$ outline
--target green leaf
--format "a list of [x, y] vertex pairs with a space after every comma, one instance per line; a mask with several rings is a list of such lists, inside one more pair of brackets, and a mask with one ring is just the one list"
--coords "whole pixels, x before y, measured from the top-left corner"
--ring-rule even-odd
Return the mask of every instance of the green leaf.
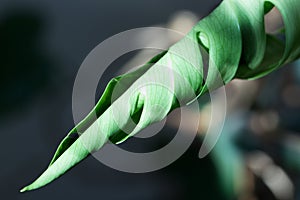
[[[174, 109], [180, 106], [179, 102], [186, 105], [209, 90], [214, 89], [236, 78], [252, 79], [261, 77], [300, 57], [300, 28], [298, 24], [300, 20], [300, 0], [224, 0], [210, 15], [200, 21], [182, 40], [170, 47], [168, 51], [157, 56], [138, 70], [115, 78], [110, 81], [102, 96], [90, 114], [75, 127], [69, 133], [59, 146], [49, 166], [41, 176], [30, 185], [20, 191], [32, 190], [44, 186], [63, 174], [91, 153], [100, 149], [109, 139], [115, 143], [120, 143], [149, 125], [163, 119]], [[264, 27], [264, 15], [271, 10], [274, 6], [280, 11], [285, 24], [284, 31], [285, 39], [281, 40], [274, 36], [266, 34]], [[203, 57], [205, 53], [209, 53], [209, 64], [207, 74], [204, 72]], [[118, 86], [118, 95], [112, 95]], [[118, 85], [126, 85], [120, 89]], [[132, 119], [137, 125], [132, 124]]]

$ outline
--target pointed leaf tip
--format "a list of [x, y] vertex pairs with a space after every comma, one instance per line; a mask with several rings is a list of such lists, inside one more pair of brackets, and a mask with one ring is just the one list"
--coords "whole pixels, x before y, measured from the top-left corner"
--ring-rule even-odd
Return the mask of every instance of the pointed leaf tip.
[[23, 188], [19, 191], [22, 193], [25, 193], [23, 192], [27, 191], [27, 186]]

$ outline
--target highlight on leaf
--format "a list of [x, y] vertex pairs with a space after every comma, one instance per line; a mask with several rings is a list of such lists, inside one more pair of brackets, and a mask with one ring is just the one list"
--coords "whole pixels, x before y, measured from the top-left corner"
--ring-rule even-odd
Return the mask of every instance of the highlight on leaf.
[[[172, 46], [165, 52], [161, 53], [137, 70], [112, 79], [107, 86], [102, 96], [88, 116], [73, 128], [60, 144], [47, 169], [31, 184], [22, 189], [22, 192], [39, 188], [49, 183], [63, 174], [91, 153], [100, 149], [109, 139], [115, 143], [120, 143], [149, 125], [163, 119], [173, 110], [179, 106], [178, 101], [187, 103], [195, 100], [194, 96], [199, 97], [210, 89], [215, 89], [235, 78], [254, 79], [261, 77], [300, 57], [300, 26], [295, 25], [300, 22], [300, 2], [296, 0], [224, 0], [212, 13], [197, 23], [194, 27], [183, 39]], [[280, 39], [274, 35], [266, 33], [264, 22], [264, 17], [273, 7], [277, 8], [281, 14], [284, 24], [283, 32], [285, 39]], [[115, 87], [121, 80], [126, 81], [128, 87], [124, 87], [118, 95], [111, 100]], [[171, 91], [163, 87], [159, 87], [155, 84], [145, 86], [141, 91], [140, 86], [149, 81], [173, 86]], [[209, 56], [209, 65], [206, 73], [204, 68], [202, 47]], [[125, 133], [123, 128], [127, 126], [131, 118], [138, 124], [131, 128], [129, 133]], [[157, 104], [161, 109], [158, 113], [150, 109]], [[121, 110], [117, 116], [115, 110]], [[168, 70], [161, 66], [167, 66]], [[188, 88], [192, 88], [192, 94]], [[180, 78], [175, 74], [180, 74]], [[182, 77], [186, 82], [182, 81]]]

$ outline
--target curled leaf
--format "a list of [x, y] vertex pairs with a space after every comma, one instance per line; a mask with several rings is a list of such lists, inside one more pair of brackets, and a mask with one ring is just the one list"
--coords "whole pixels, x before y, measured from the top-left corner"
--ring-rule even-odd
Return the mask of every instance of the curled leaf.
[[[300, 26], [296, 25], [300, 22], [300, 0], [224, 0], [211, 14], [203, 19], [180, 41], [169, 48], [169, 50], [157, 56], [142, 67], [133, 72], [117, 77], [110, 81], [102, 96], [92, 111], [83, 121], [73, 128], [59, 146], [49, 166], [41, 176], [31, 184], [21, 191], [32, 190], [44, 186], [63, 174], [91, 153], [100, 149], [109, 139], [116, 143], [120, 143], [149, 125], [163, 119], [174, 109], [183, 104], [187, 104], [207, 91], [218, 87], [229, 82], [234, 78], [252, 79], [261, 77], [300, 57]], [[284, 39], [279, 39], [273, 35], [267, 34], [264, 27], [264, 15], [275, 6], [280, 12], [284, 22]], [[203, 62], [203, 54], [205, 50], [209, 57], [209, 62], [207, 74]], [[113, 97], [113, 92], [121, 81], [127, 86], [119, 89], [117, 95]]]

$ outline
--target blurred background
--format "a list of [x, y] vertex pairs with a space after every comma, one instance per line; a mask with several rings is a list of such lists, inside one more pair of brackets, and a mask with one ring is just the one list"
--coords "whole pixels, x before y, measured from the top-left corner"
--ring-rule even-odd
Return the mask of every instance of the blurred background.
[[[183, 1], [176, 0], [154, 1], [105, 1], [95, 0], [59, 1], [42, 0], [38, 1], [28, 0], [19, 1], [11, 0], [0, 0], [0, 87], [2, 92], [0, 102], [0, 116], [1, 150], [0, 191], [1, 199], [21, 200], [48, 199], [191, 199], [281, 200], [300, 199], [300, 117], [300, 61], [290, 64], [264, 78], [254, 81], [235, 80], [226, 86], [228, 101], [228, 116], [220, 139], [212, 152], [202, 160], [197, 157], [210, 117], [210, 96], [203, 96], [199, 101], [201, 113], [191, 111], [191, 120], [200, 116], [199, 135], [185, 154], [173, 164], [159, 171], [143, 174], [131, 174], [117, 171], [105, 166], [90, 156], [62, 177], [42, 189], [22, 194], [18, 190], [33, 180], [46, 168], [59, 142], [74, 125], [72, 114], [72, 90], [77, 71], [83, 60], [94, 47], [110, 36], [129, 29], [148, 26], [160, 26], [174, 29], [187, 33], [195, 23], [215, 8], [221, 2], [216, 0]], [[147, 151], [154, 148], [158, 148], [170, 141], [178, 126], [179, 113], [169, 117], [160, 133], [151, 138], [143, 139], [134, 138], [120, 146], [133, 151]], [[110, 78], [144, 62], [158, 52], [154, 50], [134, 52], [119, 58], [106, 72], [99, 84], [99, 96]], [[282, 25], [279, 13], [273, 10], [266, 17], [268, 32], [274, 32]], [[159, 41], [167, 47], [174, 43], [174, 39], [167, 36], [157, 36]], [[186, 126], [187, 135], [191, 130]]]

